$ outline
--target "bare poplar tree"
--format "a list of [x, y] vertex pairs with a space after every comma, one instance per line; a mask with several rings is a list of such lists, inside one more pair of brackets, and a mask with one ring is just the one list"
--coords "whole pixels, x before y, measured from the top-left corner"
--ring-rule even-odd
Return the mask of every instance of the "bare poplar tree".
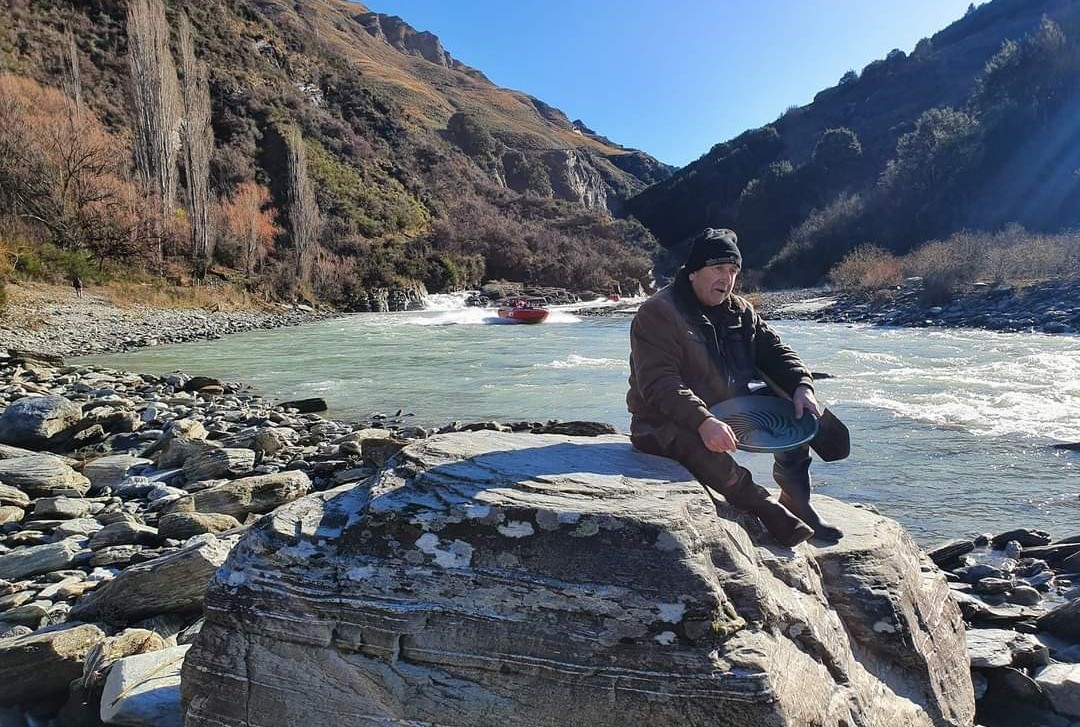
[[297, 281], [301, 284], [307, 283], [310, 277], [315, 245], [318, 237], [320, 222], [320, 216], [314, 193], [314, 189], [307, 172], [306, 155], [302, 136], [298, 129], [293, 128], [286, 135], [288, 150], [289, 186], [288, 195], [289, 219], [296, 263]]
[[197, 281], [204, 276], [213, 252], [210, 225], [211, 194], [209, 180], [209, 164], [214, 142], [211, 120], [211, 107], [206, 63], [196, 59], [190, 22], [186, 13], [182, 13], [179, 26], [184, 114], [182, 138], [185, 159], [186, 181], [189, 201], [192, 243], [192, 260]]
[[159, 215], [157, 229], [159, 272], [163, 272], [164, 256], [164, 226], [174, 204], [177, 184], [178, 129], [180, 121], [180, 102], [177, 76], [169, 45], [169, 29], [162, 0], [128, 0], [127, 27], [132, 99], [135, 112], [135, 139], [136, 161], [148, 194], [157, 201]]
[[67, 89], [75, 104], [75, 119], [80, 119], [83, 102], [80, 63], [74, 34], [70, 26], [66, 29], [65, 66], [69, 88]]

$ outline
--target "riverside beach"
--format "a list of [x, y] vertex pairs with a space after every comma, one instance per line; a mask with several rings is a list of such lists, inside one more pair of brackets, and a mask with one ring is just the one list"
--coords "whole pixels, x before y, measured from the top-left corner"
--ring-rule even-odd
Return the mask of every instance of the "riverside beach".
[[[14, 351], [0, 362], [0, 392], [5, 407], [0, 426], [5, 441], [1, 466], [3, 526], [0, 559], [4, 609], [0, 612], [0, 668], [9, 686], [3, 702], [28, 715], [52, 715], [61, 724], [78, 724], [74, 714], [104, 714], [102, 703], [118, 709], [117, 695], [130, 694], [129, 712], [138, 713], [148, 696], [135, 687], [164, 664], [179, 684], [183, 657], [201, 630], [204, 591], [244, 535], [277, 509], [318, 493], [370, 486], [405, 447], [450, 434], [481, 438], [499, 433], [581, 437], [614, 436], [613, 426], [591, 422], [472, 422], [420, 428], [399, 414], [347, 422], [327, 419], [297, 403], [269, 401], [239, 384], [179, 372], [159, 376], [68, 364], [56, 357]], [[1078, 662], [1076, 573], [1080, 570], [1080, 533], [1049, 533], [1036, 522], [1014, 530], [960, 538], [927, 549], [924, 568], [941, 573], [964, 619], [973, 690], [978, 706], [998, 714], [984, 724], [1033, 724], [1022, 720], [1068, 718]], [[142, 659], [156, 653], [158, 659], [134, 671], [117, 667], [126, 659]], [[49, 338], [80, 334], [49, 326]], [[129, 329], [99, 341], [132, 340]], [[161, 706], [175, 717], [181, 708], [178, 699]], [[178, 332], [191, 327], [187, 311], [178, 318]], [[248, 317], [247, 322], [299, 321]], [[55, 321], [79, 320], [65, 310]]]

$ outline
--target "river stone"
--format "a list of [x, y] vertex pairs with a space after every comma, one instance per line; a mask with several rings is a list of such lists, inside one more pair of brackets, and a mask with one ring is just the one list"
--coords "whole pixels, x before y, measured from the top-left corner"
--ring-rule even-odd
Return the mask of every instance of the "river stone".
[[[1040, 617], [1037, 622], [1038, 628], [1062, 637], [1080, 641], [1080, 598], [1075, 598]], [[0, 577], [4, 577], [0, 572]]]
[[940, 567], [945, 567], [958, 561], [960, 557], [974, 550], [975, 546], [974, 542], [970, 540], [962, 539], [960, 540], [954, 540], [927, 551], [927, 554], [934, 563]]
[[1048, 532], [1036, 529], [1021, 528], [1008, 531], [994, 536], [991, 540], [991, 546], [995, 549], [1002, 549], [1009, 541], [1015, 541], [1025, 548], [1037, 546], [1043, 546], [1048, 544], [1052, 541], [1052, 537]]
[[215, 534], [240, 527], [240, 522], [235, 518], [229, 515], [217, 513], [177, 512], [163, 515], [158, 522], [158, 531], [162, 538], [179, 540], [183, 541], [195, 536], [207, 533]]
[[33, 601], [12, 608], [0, 613], [0, 622], [22, 624], [37, 628], [47, 616], [53, 604], [49, 601]]
[[25, 603], [32, 601], [35, 597], [34, 591], [20, 591], [0, 597], [0, 611], [2, 611], [19, 606]]
[[95, 518], [79, 518], [71, 520], [65, 521], [52, 530], [52, 540], [57, 541], [74, 536], [88, 537], [102, 529], [103, 525]]
[[371, 487], [343, 486], [286, 505], [252, 527], [208, 589], [204, 628], [185, 660], [182, 684], [187, 727], [233, 724], [337, 726], [347, 714], [350, 723], [487, 727], [603, 727], [693, 725], [762, 727], [766, 725], [969, 726], [975, 710], [961, 618], [942, 577], [894, 521], [821, 497], [822, 505], [849, 533], [838, 547], [782, 549], [769, 546], [759, 524], [724, 505], [718, 510], [676, 462], [634, 452], [623, 435], [589, 438], [485, 432], [441, 435], [408, 446]]
[[[39, 453], [38, 451], [16, 447], [4, 444], [0, 444], [0, 460], [13, 459], [35, 455]], [[70, 460], [68, 463], [71, 464]]]
[[25, 510], [19, 507], [5, 505], [0, 507], [0, 525], [21, 522], [25, 516]]
[[205, 441], [208, 433], [202, 423], [193, 419], [180, 419], [171, 422], [161, 438], [152, 446], [146, 450], [145, 454], [157, 453], [156, 463], [158, 468], [165, 469], [180, 467], [187, 458], [196, 452], [215, 445]]
[[[1025, 548], [1024, 555], [1033, 558], [1040, 558], [1052, 563], [1060, 562], [1077, 553], [1080, 553], [1080, 543], [1059, 542], [1053, 544], [1044, 546]], [[4, 479], [1, 474], [0, 479]]]
[[1024, 667], [1046, 664], [1049, 660], [1049, 653], [1046, 647], [1033, 636], [1005, 629], [967, 629], [966, 634], [967, 649], [972, 667], [988, 668], [1012, 666]]
[[110, 670], [102, 693], [100, 717], [104, 723], [138, 727], [182, 727], [184, 723], [184, 713], [181, 707], [180, 686], [180, 675], [184, 657], [191, 646], [184, 645], [123, 658], [117, 661]]
[[174, 512], [191, 512], [214, 513], [230, 515], [239, 520], [246, 518], [251, 513], [264, 514], [309, 492], [311, 488], [311, 482], [307, 475], [299, 471], [285, 471], [267, 475], [260, 475], [237, 479], [196, 492], [171, 504], [170, 509]]
[[39, 449], [47, 448], [65, 434], [69, 428], [79, 423], [82, 417], [81, 407], [61, 396], [42, 396], [24, 397], [8, 405], [0, 417], [0, 442], [10, 445]]
[[1025, 585], [1019, 585], [1014, 587], [1005, 597], [1008, 602], [1022, 605], [1033, 606], [1039, 603], [1043, 599], [1038, 590], [1033, 587]]
[[1054, 711], [1059, 714], [1073, 718], [1080, 718], [1080, 664], [1051, 664], [1036, 672], [1034, 676], [1036, 682], [1047, 696]]
[[103, 685], [110, 666], [118, 660], [130, 656], [163, 650], [168, 647], [165, 639], [151, 630], [139, 628], [129, 628], [114, 636], [107, 637], [92, 648], [86, 655], [82, 675], [82, 685], [88, 689], [99, 689]]
[[45, 453], [11, 460], [0, 461], [0, 481], [20, 489], [33, 499], [58, 495], [70, 495], [83, 496], [89, 488], [90, 484], [88, 479], [74, 470], [60, 458]]
[[1069, 556], [1062, 561], [1060, 565], [1063, 572], [1070, 573], [1075, 573], [1080, 572], [1080, 553], [1076, 553]]
[[121, 545], [117, 546], [111, 546], [102, 548], [94, 552], [90, 560], [90, 565], [96, 567], [122, 567], [128, 564], [143, 551], [143, 546], [135, 545]]
[[0, 484], [0, 505], [6, 505], [13, 506], [25, 509], [31, 501], [28, 495], [17, 488], [9, 486], [4, 484]]
[[95, 625], [71, 622], [61, 626], [0, 642], [0, 706], [66, 695], [70, 681], [81, 677], [84, 658], [93, 645], [105, 637], [105, 633]]
[[131, 545], [154, 546], [161, 544], [162, 539], [156, 528], [134, 523], [124, 522], [117, 522], [106, 526], [95, 533], [90, 539], [89, 546], [94, 551], [112, 546]]
[[249, 449], [215, 447], [202, 450], [194, 453], [183, 462], [183, 469], [188, 482], [222, 478], [244, 474], [250, 472], [255, 463], [255, 452]]
[[94, 503], [81, 498], [72, 498], [63, 496], [47, 497], [38, 498], [34, 503], [33, 514], [35, 518], [52, 518], [75, 519], [83, 518], [91, 514]]
[[99, 619], [114, 623], [128, 623], [141, 618], [166, 613], [197, 611], [201, 608], [207, 584], [214, 573], [222, 564], [235, 538], [227, 540], [207, 536], [202, 540], [191, 544], [179, 551], [132, 566], [123, 571], [115, 578], [81, 597], [76, 603], [70, 615], [71, 619]]
[[57, 542], [20, 548], [0, 556], [0, 579], [16, 580], [69, 567], [84, 548], [85, 538], [69, 538]]
[[92, 460], [83, 467], [82, 472], [90, 481], [95, 491], [99, 491], [104, 487], [116, 488], [127, 478], [132, 470], [138, 467], [152, 464], [152, 460], [125, 454], [105, 456]]

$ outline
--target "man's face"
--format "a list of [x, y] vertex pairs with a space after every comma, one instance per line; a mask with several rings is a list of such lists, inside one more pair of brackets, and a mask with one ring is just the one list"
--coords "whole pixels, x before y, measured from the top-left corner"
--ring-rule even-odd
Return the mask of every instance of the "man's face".
[[689, 279], [696, 296], [700, 304], [707, 307], [719, 305], [725, 301], [733, 290], [739, 271], [739, 267], [730, 263], [726, 263], [704, 267], [689, 274]]

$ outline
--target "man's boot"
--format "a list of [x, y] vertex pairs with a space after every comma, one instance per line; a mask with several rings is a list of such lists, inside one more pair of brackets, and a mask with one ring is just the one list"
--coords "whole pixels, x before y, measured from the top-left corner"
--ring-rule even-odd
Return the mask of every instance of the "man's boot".
[[755, 515], [764, 525], [773, 541], [782, 546], [792, 547], [814, 536], [813, 529], [772, 498], [766, 489], [754, 483], [750, 473], [743, 468], [735, 481], [726, 486], [722, 496], [717, 489], [708, 485], [703, 485], [706, 491], [717, 505], [725, 500], [737, 508]]
[[836, 526], [822, 519], [820, 515], [810, 503], [811, 487], [811, 479], [809, 474], [810, 458], [808, 452], [804, 453], [796, 449], [790, 456], [777, 455], [773, 468], [773, 477], [781, 489], [780, 503], [813, 529], [814, 537], [828, 541], [839, 541], [843, 536], [843, 532]]
[[766, 528], [773, 540], [781, 546], [792, 547], [813, 537], [816, 532], [808, 525], [783, 506], [770, 498], [757, 502], [747, 510], [757, 516]]

